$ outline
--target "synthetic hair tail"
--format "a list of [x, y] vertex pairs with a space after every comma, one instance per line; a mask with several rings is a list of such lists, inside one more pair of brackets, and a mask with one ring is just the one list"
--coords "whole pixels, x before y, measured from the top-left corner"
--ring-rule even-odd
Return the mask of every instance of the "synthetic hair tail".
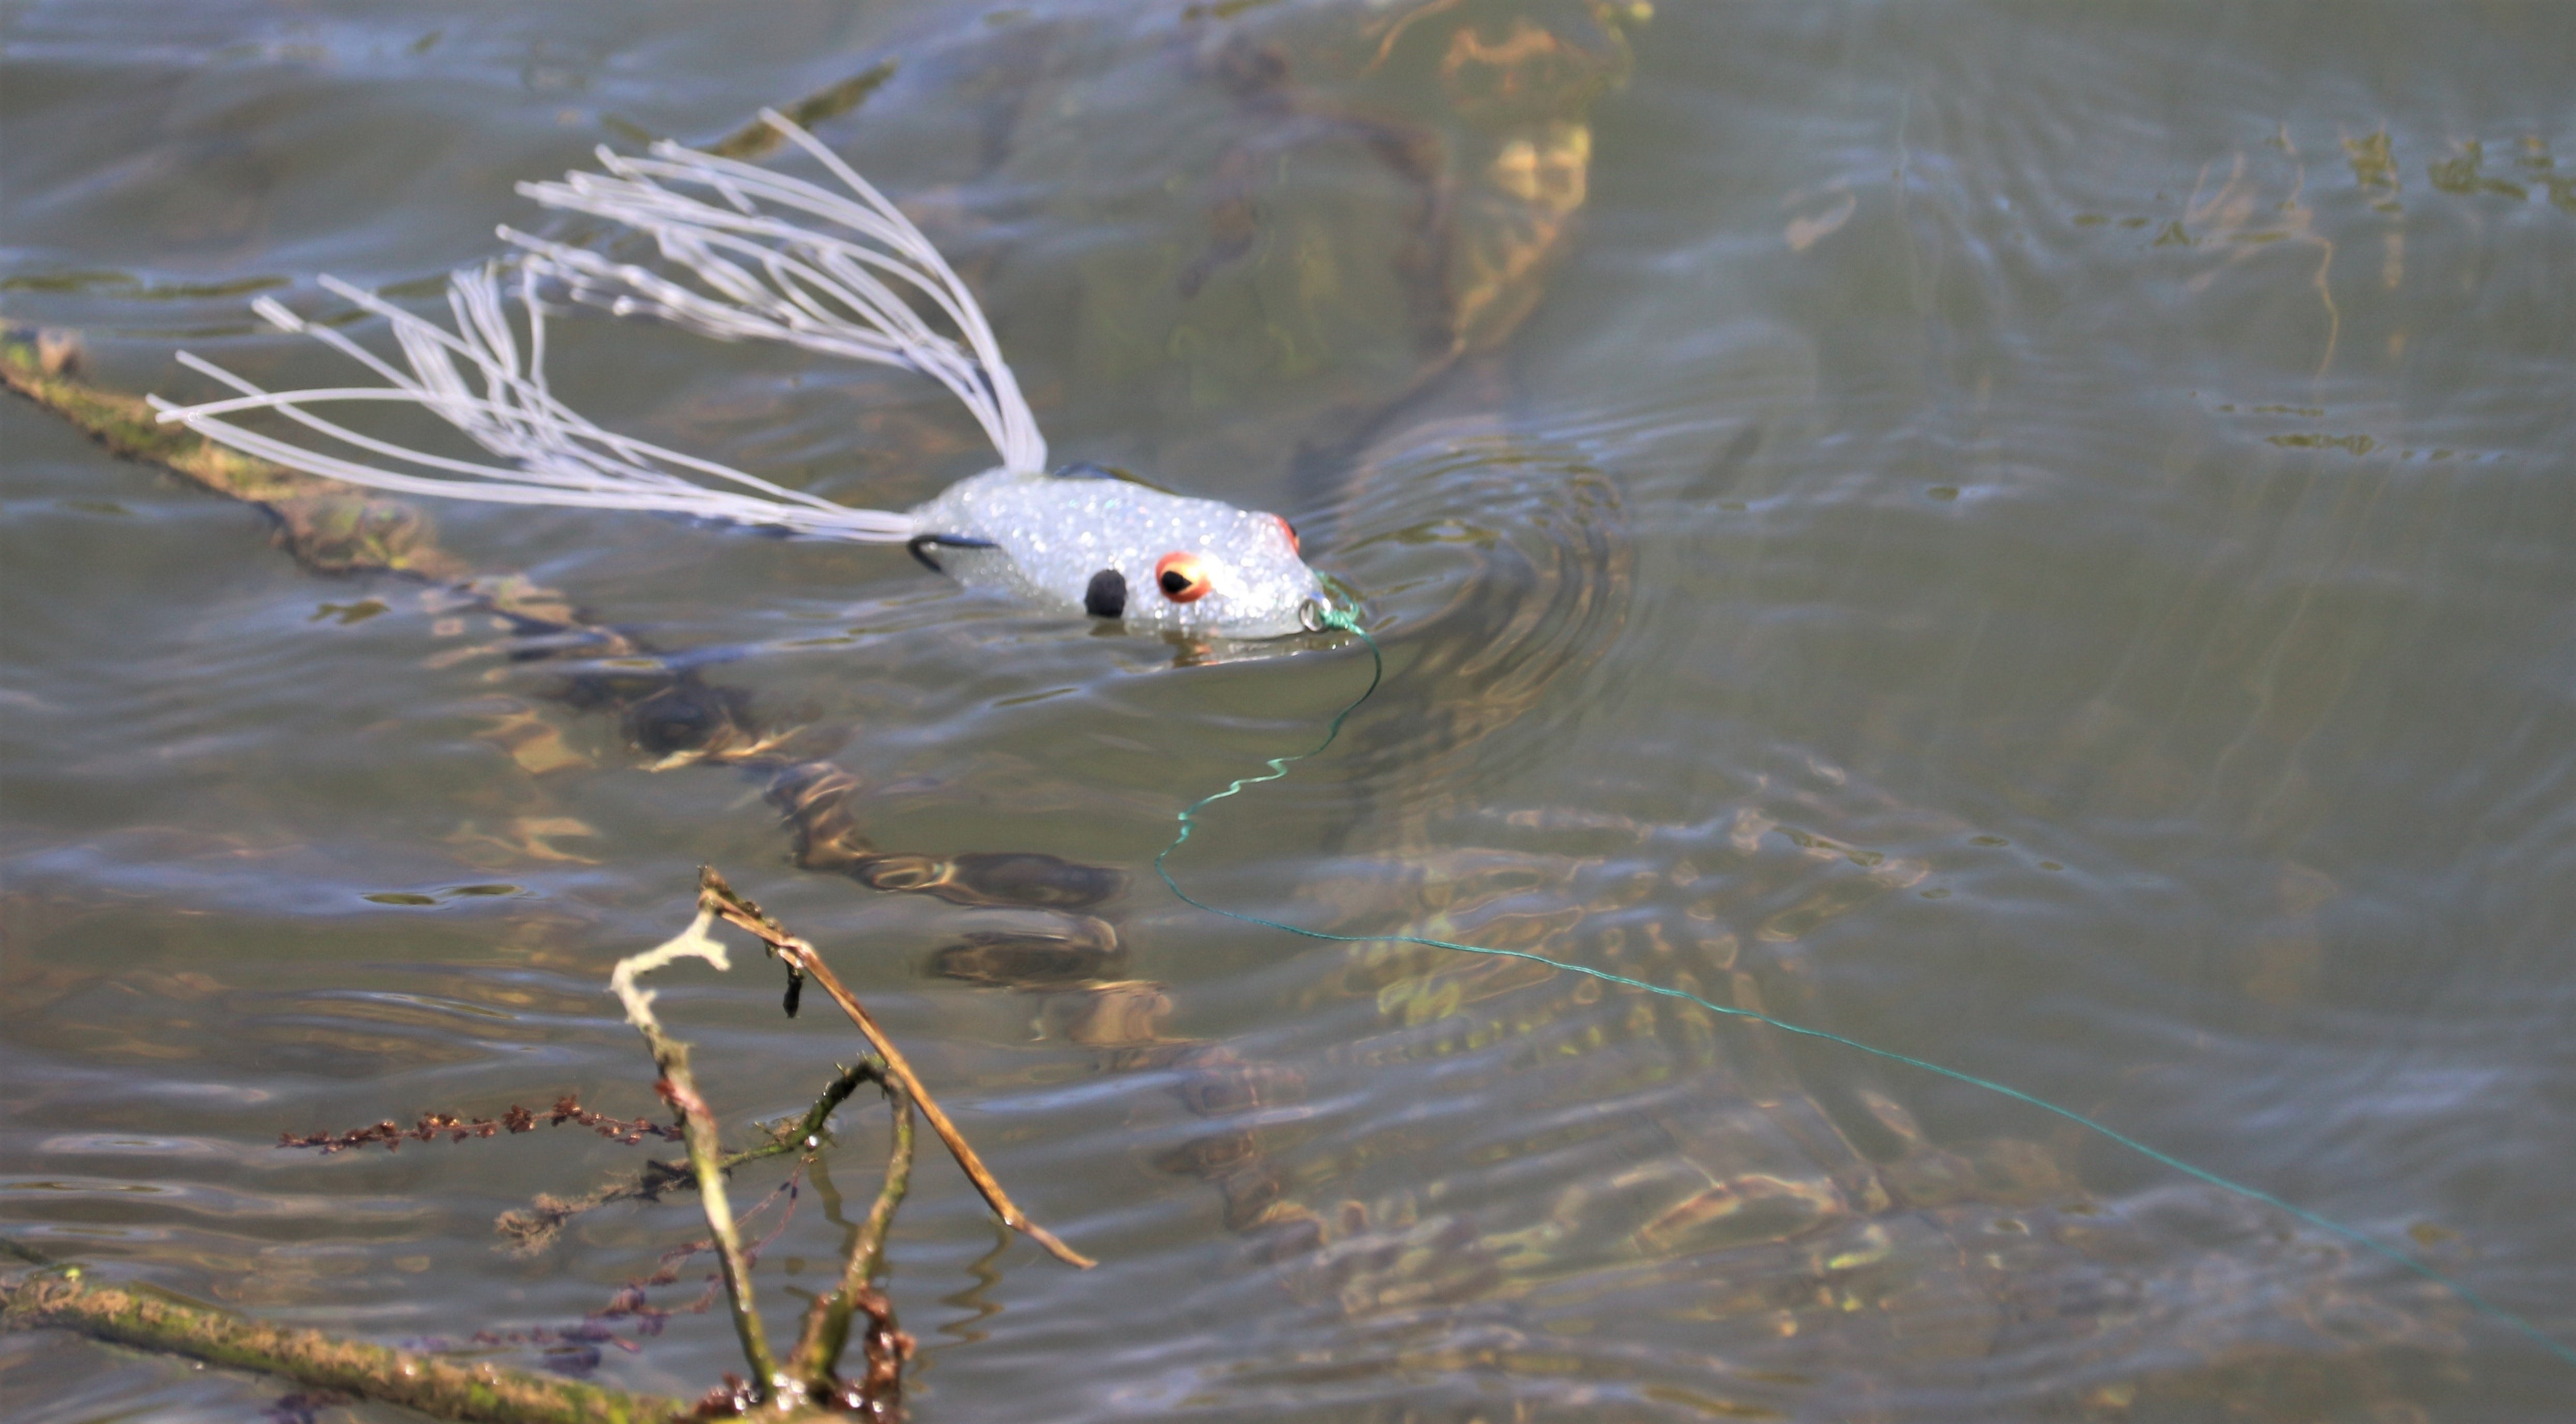
[[[526, 328], [524, 352], [506, 305], [496, 266], [453, 273], [449, 293], [453, 332], [394, 306], [374, 294], [325, 276], [323, 287], [388, 322], [410, 368], [406, 373], [333, 328], [309, 325], [270, 297], [254, 302], [254, 311], [284, 331], [305, 331], [370, 369], [387, 385], [270, 392], [184, 350], [178, 361], [240, 392], [237, 398], [184, 406], [152, 396], [163, 423], [179, 423], [216, 442], [300, 471], [391, 492], [514, 504], [668, 512], [864, 542], [902, 542], [918, 532], [908, 515], [846, 507], [719, 464], [607, 431], [575, 413], [549, 392], [543, 372], [545, 324], [531, 273], [521, 273], [519, 297]], [[510, 467], [449, 458], [381, 441], [314, 414], [304, 407], [337, 400], [411, 403], [438, 415]], [[312, 431], [392, 465], [366, 463], [237, 426], [223, 417], [258, 408], [276, 411]]]
[[[598, 149], [604, 174], [574, 173], [559, 182], [521, 183], [517, 191], [547, 206], [600, 216], [654, 236], [663, 257], [696, 278], [694, 287], [651, 270], [503, 227], [501, 236], [527, 250], [529, 269], [559, 282], [573, 298], [624, 314], [642, 312], [718, 339], [773, 339], [826, 354], [918, 371], [940, 382], [970, 410], [1009, 470], [1043, 471], [1047, 445], [973, 295], [923, 234], [873, 186], [797, 124], [766, 108], [760, 117], [824, 166], [849, 195], [746, 163], [659, 142], [643, 160]], [[959, 334], [943, 336], [912, 303], [917, 293]], [[814, 218], [851, 236], [838, 236], [799, 225]], [[719, 202], [681, 188], [703, 189]]]

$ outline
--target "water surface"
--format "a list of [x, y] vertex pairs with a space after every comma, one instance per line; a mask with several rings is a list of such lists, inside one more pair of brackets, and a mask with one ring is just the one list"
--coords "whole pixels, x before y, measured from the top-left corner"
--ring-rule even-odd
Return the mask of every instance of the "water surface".
[[[98, 383], [196, 396], [181, 345], [268, 382], [336, 379], [335, 357], [249, 319], [251, 292], [327, 313], [316, 272], [419, 297], [538, 215], [510, 187], [664, 135], [712, 144], [770, 105], [878, 75], [822, 135], [907, 206], [983, 295], [1057, 452], [1290, 516], [1381, 632], [1389, 679], [1328, 754], [1210, 811], [1174, 870], [1211, 901], [1340, 933], [1409, 932], [1528, 950], [1684, 988], [2015, 1084], [2421, 1256], [2563, 1342], [2576, 1342], [2576, 973], [2576, 112], [2566, 101], [2576, 13], [2560, 6], [1612, 6], [1478, 5], [357, 7], [14, 5], [5, 14], [0, 295], [13, 322], [77, 330]], [[1294, 939], [1175, 904], [1147, 870], [1181, 805], [1313, 740], [1368, 674], [1355, 646], [1233, 660], [1039, 618], [931, 579], [894, 552], [775, 541], [640, 517], [436, 508], [439, 543], [480, 570], [522, 572], [733, 693], [858, 781], [849, 809], [882, 849], [1042, 853], [1123, 873], [1110, 960], [972, 980], [943, 949], [1055, 913], [966, 908], [797, 868], [758, 777], [661, 760], [480, 616], [394, 577], [318, 577], [270, 547], [264, 517], [104, 452], [18, 401], [7, 406], [2, 1216], [14, 1238], [263, 1317], [415, 1344], [576, 1323], [695, 1230], [687, 1202], [596, 1215], [535, 1261], [492, 1250], [495, 1214], [631, 1164], [638, 1151], [573, 1133], [326, 1157], [275, 1149], [277, 1134], [553, 1100], [651, 1113], [648, 1063], [601, 989], [609, 965], [685, 922], [696, 865], [710, 862], [834, 956], [1032, 1212], [1104, 1264], [1077, 1274], [997, 1231], [953, 1171], [926, 1163], [894, 1241], [893, 1299], [922, 1344], [916, 1412], [934, 1419], [2553, 1419], [2571, 1374], [2534, 1343], [2398, 1266], [1989, 1093], [1519, 963]], [[971, 425], [923, 382], [583, 318], [560, 329], [557, 389], [597, 420], [855, 502], [902, 507], [979, 468]], [[663, 1003], [733, 1124], [797, 1111], [850, 1042], [748, 966], [672, 975]], [[17, 1419], [242, 1418], [279, 1387], [47, 1335], [0, 1337], [0, 1384]], [[825, 1280], [873, 1182], [883, 1123], [856, 1111], [759, 1266], [773, 1319]], [[562, 1362], [630, 1387], [692, 1393], [737, 1360], [720, 1316], [684, 1316], [636, 1350]]]

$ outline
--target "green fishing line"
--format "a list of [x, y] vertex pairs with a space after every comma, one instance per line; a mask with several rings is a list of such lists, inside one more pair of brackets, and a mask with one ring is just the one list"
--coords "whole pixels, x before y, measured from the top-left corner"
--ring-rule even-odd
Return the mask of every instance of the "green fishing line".
[[1788, 1022], [1754, 1010], [1717, 1003], [1694, 993], [1524, 951], [1488, 947], [1404, 934], [1343, 934], [1320, 931], [1214, 906], [1191, 895], [1175, 881], [1165, 862], [1193, 836], [1197, 812], [1252, 785], [1283, 779], [1291, 763], [1317, 756], [1334, 744], [1346, 720], [1377, 691], [1385, 675], [1381, 646], [1347, 612], [1327, 609], [1319, 619], [1325, 626], [1351, 632], [1367, 643], [1373, 662], [1368, 687], [1333, 716], [1321, 741], [1309, 752], [1268, 759], [1266, 774], [1242, 778], [1178, 811], [1178, 834], [1154, 859], [1155, 872], [1178, 899], [1208, 913], [1314, 940], [1341, 943], [1405, 943], [1465, 953], [1516, 959], [1698, 1006], [1719, 1015], [1762, 1023], [1789, 1034], [1828, 1042], [1978, 1088], [2045, 1111], [2168, 1168], [2222, 1190], [2262, 1204], [2365, 1249], [2443, 1287], [2480, 1312], [2526, 1336], [2563, 1363], [2576, 1367], [2576, 1351], [2514, 1312], [2488, 1300], [2475, 1289], [2402, 1250], [2275, 1195], [2184, 1161], [2064, 1106], [1998, 1082], [1835, 1033]]

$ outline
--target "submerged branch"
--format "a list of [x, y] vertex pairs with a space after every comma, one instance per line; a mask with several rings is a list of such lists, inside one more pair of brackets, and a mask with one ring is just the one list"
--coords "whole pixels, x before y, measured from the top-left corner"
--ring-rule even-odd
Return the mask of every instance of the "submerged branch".
[[680, 1418], [688, 1406], [667, 1399], [629, 1394], [580, 1382], [515, 1370], [484, 1361], [468, 1363], [256, 1322], [154, 1293], [88, 1282], [76, 1267], [0, 1285], [0, 1322], [15, 1328], [63, 1327], [96, 1338], [279, 1376], [308, 1386], [357, 1394], [448, 1419], [506, 1424], [636, 1424]]
[[[810, 129], [854, 109], [895, 75], [898, 62], [890, 58], [792, 103], [777, 107], [799, 127]], [[707, 149], [716, 156], [750, 161], [772, 152], [785, 141], [782, 132], [764, 119], [754, 119]]]
[[[650, 1049], [659, 1073], [656, 1091], [678, 1111], [688, 1150], [687, 1167], [656, 1163], [632, 1194], [694, 1184], [708, 1225], [712, 1243], [751, 1383], [734, 1381], [697, 1404], [637, 1395], [480, 1361], [465, 1362], [258, 1322], [147, 1290], [102, 1285], [16, 1241], [0, 1238], [0, 1256], [36, 1269], [0, 1283], [0, 1328], [63, 1328], [100, 1339], [271, 1374], [314, 1390], [346, 1392], [451, 1419], [504, 1424], [639, 1424], [761, 1409], [785, 1420], [852, 1414], [881, 1419], [900, 1417], [901, 1376], [914, 1342], [897, 1328], [891, 1302], [876, 1285], [893, 1217], [907, 1194], [915, 1151], [909, 1070], [868, 1058], [840, 1070], [799, 1119], [764, 1126], [772, 1141], [740, 1152], [722, 1152], [714, 1114], [695, 1083], [687, 1044], [669, 1036], [652, 1010], [655, 993], [636, 982], [652, 970], [691, 956], [727, 968], [727, 950], [707, 933], [719, 912], [710, 905], [678, 937], [617, 964], [609, 984]], [[750, 1281], [750, 1261], [724, 1185], [726, 1171], [753, 1160], [819, 1149], [830, 1116], [865, 1081], [884, 1084], [895, 1120], [884, 1182], [869, 1215], [854, 1236], [838, 1286], [810, 1309], [785, 1371], [767, 1344]], [[863, 1319], [862, 1370], [847, 1381], [835, 1372], [854, 1329]], [[759, 913], [726, 891], [738, 913]], [[541, 1229], [551, 1235], [567, 1209]]]
[[212, 493], [260, 507], [277, 525], [279, 542], [304, 567], [325, 574], [390, 573], [453, 589], [459, 597], [519, 625], [570, 634], [604, 657], [637, 652], [625, 636], [582, 620], [565, 595], [518, 575], [476, 576], [465, 561], [439, 546], [432, 521], [412, 506], [226, 449], [182, 428], [159, 424], [148, 402], [137, 396], [94, 385], [79, 377], [78, 341], [64, 334], [11, 327], [0, 331], [0, 385], [65, 419], [117, 456], [159, 466]]
[[922, 1114], [997, 1217], [1067, 1263], [1086, 1269], [1097, 1263], [1070, 1247], [1019, 1209], [964, 1136], [922, 1084], [898, 1046], [839, 980], [809, 943], [787, 931], [752, 902], [736, 893], [713, 867], [701, 867], [701, 915], [715, 915], [755, 935], [792, 970], [814, 978], [884, 1059], [888, 1073], [913, 1097]]

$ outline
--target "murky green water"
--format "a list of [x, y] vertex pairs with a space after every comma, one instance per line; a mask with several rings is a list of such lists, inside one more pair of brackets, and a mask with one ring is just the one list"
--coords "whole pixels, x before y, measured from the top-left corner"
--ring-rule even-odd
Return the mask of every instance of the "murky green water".
[[[1057, 451], [1291, 516], [1383, 632], [1390, 679], [1329, 755], [1211, 811], [1175, 869], [1219, 903], [1340, 932], [1408, 931], [1531, 950], [1684, 987], [2013, 1083], [2405, 1248], [2576, 1343], [2576, 974], [2576, 105], [2576, 9], [2554, 5], [1634, 8], [1485, 0], [1467, 5], [362, 7], [12, 5], [5, 27], [5, 302], [11, 321], [80, 330], [97, 383], [196, 396], [180, 345], [263, 379], [334, 378], [333, 357], [250, 322], [256, 289], [322, 313], [315, 272], [420, 295], [537, 216], [509, 187], [663, 135], [714, 143], [756, 111], [894, 65], [824, 136], [904, 202], [983, 294]], [[1127, 876], [1084, 929], [1064, 910], [962, 906], [798, 868], [760, 777], [631, 745], [656, 725], [567, 701], [567, 670], [409, 582], [301, 571], [254, 512], [105, 453], [21, 401], [6, 406], [5, 1020], [0, 1216], [17, 1239], [264, 1317], [414, 1343], [573, 1325], [695, 1231], [690, 1204], [596, 1214], [535, 1261], [492, 1250], [495, 1213], [631, 1164], [639, 1151], [571, 1133], [321, 1158], [271, 1147], [279, 1133], [552, 1100], [652, 1112], [646, 1061], [601, 989], [611, 962], [676, 930], [705, 861], [829, 949], [1033, 1213], [1105, 1264], [1078, 1274], [997, 1233], [953, 1170], [927, 1162], [893, 1246], [922, 1419], [2555, 1419], [2572, 1371], [2403, 1269], [1990, 1094], [1507, 961], [1300, 941], [1177, 906], [1146, 870], [1180, 805], [1312, 740], [1368, 671], [1356, 648], [1231, 662], [1024, 615], [877, 550], [779, 542], [638, 517], [432, 510], [448, 552], [558, 588], [856, 779], [845, 809], [881, 850], [1046, 853]], [[901, 507], [978, 468], [972, 427], [924, 383], [590, 319], [560, 331], [557, 389], [598, 420], [857, 502]], [[663, 1003], [734, 1123], [796, 1111], [850, 1043], [827, 1015], [783, 1022], [766, 972], [675, 973]], [[15, 1419], [245, 1418], [278, 1387], [46, 1335], [0, 1336], [0, 1385]], [[857, 1114], [758, 1267], [776, 1317], [827, 1278], [883, 1141]], [[683, 1316], [596, 1376], [676, 1393], [738, 1363], [721, 1316]], [[1090, 933], [1079, 963], [942, 950]]]

